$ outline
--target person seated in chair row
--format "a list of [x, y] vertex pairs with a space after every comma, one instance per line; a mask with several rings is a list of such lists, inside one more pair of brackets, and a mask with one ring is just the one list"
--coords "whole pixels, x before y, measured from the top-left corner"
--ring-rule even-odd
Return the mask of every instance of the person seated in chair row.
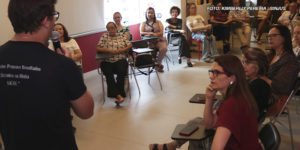
[[230, 21], [228, 18], [228, 14], [227, 12], [222, 10], [222, 2], [218, 2], [220, 3], [217, 3], [217, 8], [218, 6], [219, 10], [211, 11], [210, 14], [210, 21], [213, 25], [213, 33], [215, 36], [217, 41], [218, 40], [222, 40], [223, 42], [223, 51], [225, 55], [229, 50], [230, 52], [230, 45], [229, 41], [230, 29], [229, 25]]
[[208, 24], [201, 15], [197, 15], [196, 4], [194, 3], [190, 3], [189, 6], [188, 10], [190, 15], [186, 18], [186, 24], [188, 28], [192, 33], [192, 38], [195, 39], [201, 40], [203, 42], [202, 47], [203, 47], [202, 52], [202, 58], [200, 58], [206, 62], [209, 62], [214, 59], [215, 55], [219, 54], [218, 53], [216, 49], [216, 41], [215, 37], [211, 33], [211, 25]]
[[294, 28], [294, 34], [293, 32], [294, 39], [297, 45], [294, 49], [293, 47], [293, 51], [296, 57], [297, 57], [298, 63], [300, 60], [300, 24], [298, 23]]
[[[242, 48], [242, 47], [249, 46], [250, 42], [251, 33], [251, 29], [249, 24], [250, 20], [250, 16], [247, 10], [231, 10], [229, 13], [229, 20], [233, 21], [232, 22], [231, 25], [234, 31], [238, 36], [241, 41], [241, 50]], [[233, 0], [233, 6], [238, 7], [240, 7], [240, 1], [238, 0]]]
[[294, 87], [294, 84], [297, 79], [297, 75], [299, 71], [299, 68], [297, 60], [293, 52], [291, 36], [290, 31], [287, 26], [281, 25], [273, 25], [270, 30], [268, 34], [268, 41], [270, 45], [271, 49], [270, 53], [268, 55], [269, 65], [269, 69], [266, 75], [260, 78], [264, 80], [270, 85], [273, 94], [277, 95], [279, 100], [276, 102], [278, 102], [273, 108], [275, 109], [269, 109], [268, 115], [272, 115], [277, 113], [280, 108], [282, 107], [284, 102]]
[[[128, 69], [128, 63], [126, 59], [126, 52], [132, 48], [131, 44], [128, 40], [125, 34], [121, 33], [117, 33], [117, 26], [114, 22], [110, 22], [106, 24], [107, 31], [108, 32], [102, 35], [98, 44], [97, 48], [96, 48], [98, 52], [107, 53], [112, 55], [111, 57], [104, 59], [101, 63], [101, 69], [106, 78], [107, 86], [107, 93], [108, 97], [112, 97], [117, 99], [114, 101], [118, 104], [119, 104], [123, 102], [126, 96], [124, 88], [124, 79], [127, 73]], [[117, 74], [117, 81], [115, 81], [114, 74]]]
[[[173, 17], [166, 20], [167, 24], [166, 30], [170, 33], [167, 34], [170, 34], [175, 35], [169, 38], [176, 37], [180, 37], [181, 41], [179, 42], [182, 44], [180, 44], [178, 60], [179, 64], [181, 64], [182, 60], [181, 58], [184, 56], [187, 58], [187, 63], [188, 67], [192, 67], [193, 66], [190, 59], [191, 58], [190, 49], [187, 41], [183, 34], [186, 31], [182, 30], [182, 19], [177, 18], [177, 17], [180, 13], [180, 8], [173, 6], [170, 10], [170, 12], [171, 16]], [[169, 41], [171, 40], [169, 39], [168, 39]]]
[[[216, 128], [216, 130], [212, 143], [211, 150], [224, 149], [255, 150], [260, 150], [262, 149], [258, 141], [258, 126], [257, 119], [259, 115], [257, 105], [248, 86], [244, 70], [241, 61], [236, 56], [230, 55], [220, 55], [222, 56], [217, 56], [211, 70], [209, 70], [210, 83], [206, 89], [206, 102], [204, 112], [204, 120], [199, 117], [188, 122], [188, 124], [204, 124], [205, 128], [210, 129]], [[149, 150], [174, 150], [184, 144], [187, 140], [177, 140], [164, 144], [149, 144]], [[214, 101], [217, 92], [221, 93], [224, 99], [218, 107], [216, 111], [213, 109]], [[190, 141], [189, 146], [189, 150], [197, 150], [203, 148], [200, 141]]]
[[158, 49], [159, 53], [158, 52], [158, 57], [157, 61], [158, 65], [156, 68], [157, 71], [162, 72], [163, 72], [163, 68], [162, 61], [166, 55], [167, 49], [167, 42], [165, 38], [163, 36], [164, 28], [162, 23], [160, 22], [162, 21], [157, 20], [156, 17], [154, 8], [150, 7], [146, 10], [145, 19], [146, 17], [146, 21], [141, 23], [140, 33], [142, 37], [142, 38], [153, 37], [158, 37], [158, 39], [152, 40], [151, 41], [149, 47]]
[[291, 32], [292, 35], [293, 33], [293, 29], [295, 25], [296, 25], [298, 21], [299, 23], [298, 16], [299, 16], [298, 12], [297, 3], [295, 2], [290, 2], [289, 5], [289, 9], [288, 11], [284, 11], [282, 15], [280, 16], [278, 20], [278, 24], [280, 24], [288, 27]]
[[249, 86], [249, 88], [256, 101], [257, 106], [258, 106], [259, 113], [258, 122], [261, 123], [263, 122], [266, 114], [266, 111], [268, 107], [269, 99], [271, 94], [271, 90], [270, 87], [267, 82], [260, 78], [263, 76], [265, 76], [268, 70], [268, 62], [267, 55], [261, 50], [262, 49], [249, 47], [250, 48], [246, 48], [243, 52], [242, 62], [245, 72]]
[[[257, 22], [257, 29], [255, 35], [254, 33], [254, 38], [257, 39], [257, 44], [261, 44], [261, 37], [263, 33], [264, 31], [265, 33], [266, 27], [267, 29], [269, 18], [270, 20], [271, 13], [270, 9], [266, 9], [268, 10], [261, 10], [255, 11], [255, 15]], [[267, 7], [267, 0], [264, 0], [260, 2], [261, 3], [257, 5], [259, 6], [264, 7]]]
[[117, 32], [125, 34], [127, 39], [130, 41], [132, 40], [132, 33], [131, 35], [130, 30], [128, 26], [123, 26], [121, 22], [122, 20], [122, 16], [120, 12], [115, 12], [113, 15], [113, 19], [114, 21], [117, 26]]

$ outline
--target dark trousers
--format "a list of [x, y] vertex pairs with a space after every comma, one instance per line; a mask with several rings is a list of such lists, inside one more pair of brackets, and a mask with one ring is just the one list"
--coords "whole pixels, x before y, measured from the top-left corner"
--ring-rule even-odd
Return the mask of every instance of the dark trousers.
[[182, 34], [178, 33], [169, 33], [171, 34], [167, 36], [169, 36], [168, 40], [169, 38], [169, 43], [177, 45], [178, 43], [179, 45], [179, 55], [177, 56], [181, 57], [185, 57], [184, 56], [188, 58], [191, 58], [190, 49], [188, 43], [186, 39]]
[[228, 25], [218, 24], [214, 24], [213, 29], [213, 33], [216, 38], [216, 41], [222, 40], [223, 41], [229, 41], [230, 33], [230, 27]]
[[[116, 98], [119, 93], [122, 97], [126, 97], [126, 94], [124, 88], [124, 81], [127, 74], [128, 68], [128, 62], [125, 60], [120, 60], [118, 61], [113, 63], [107, 62], [101, 62], [101, 69], [106, 78], [107, 86], [107, 93], [108, 97], [112, 97]], [[117, 76], [116, 81], [114, 75], [115, 73]]]

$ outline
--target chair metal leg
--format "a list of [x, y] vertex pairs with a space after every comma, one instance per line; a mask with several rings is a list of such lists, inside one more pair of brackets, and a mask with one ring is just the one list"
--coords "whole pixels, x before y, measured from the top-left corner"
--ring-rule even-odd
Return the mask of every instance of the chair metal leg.
[[173, 65], [175, 65], [174, 62], [173, 56], [170, 50], [167, 50], [168, 54], [169, 52], [170, 58], [168, 56], [169, 61], [172, 61]]
[[102, 86], [102, 90], [103, 102], [104, 105], [105, 101], [105, 93], [104, 80], [103, 74], [101, 72], [101, 76], [100, 74], [101, 78]]
[[129, 97], [130, 101], [131, 99], [131, 93], [130, 86], [129, 75], [127, 75], [127, 90]]
[[157, 77], [162, 91], [162, 86], [160, 78], [157, 72], [156, 73]]
[[294, 150], [294, 145], [293, 134], [291, 121], [290, 116], [290, 112], [288, 108], [286, 108], [288, 115], [289, 131], [290, 133], [290, 138], [291, 142], [292, 150]]
[[133, 67], [131, 66], [130, 66], [133, 76], [135, 80], [136, 84], [138, 88], [139, 96], [139, 98], [141, 94], [140, 89], [138, 82], [136, 78], [136, 75]]
[[[148, 68], [148, 84], [150, 84], [150, 77], [151, 73], [150, 72], [150, 68]], [[156, 72], [157, 72], [157, 71], [156, 70]]]
[[200, 62], [201, 49], [201, 43], [197, 41], [198, 49], [198, 59]]
[[167, 55], [166, 57], [167, 59], [165, 59], [168, 71], [169, 71], [168, 59], [170, 61], [170, 59]]

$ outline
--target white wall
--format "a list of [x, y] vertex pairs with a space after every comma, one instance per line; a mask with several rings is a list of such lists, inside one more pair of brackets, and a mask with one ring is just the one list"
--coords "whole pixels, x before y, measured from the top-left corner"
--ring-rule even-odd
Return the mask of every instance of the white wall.
[[100, 28], [104, 28], [105, 26], [103, 20], [104, 20], [103, 11], [102, 13], [103, 7], [103, 0], [57, 0], [56, 10], [60, 12], [60, 17], [58, 21], [59, 22], [65, 25], [68, 30], [69, 34], [75, 34], [97, 30]]
[[[58, 0], [56, 7], [56, 10], [60, 12], [60, 17], [58, 22], [62, 23], [66, 26], [68, 30], [70, 35], [79, 33], [92, 31], [100, 29], [104, 27], [103, 16], [102, 9], [103, 11], [103, 0]], [[13, 37], [14, 32], [10, 22], [8, 18], [7, 12], [8, 4], [9, 0], [0, 0], [0, 35], [1, 33], [0, 40], [0, 45], [4, 44], [7, 41]]]
[[9, 0], [0, 0], [0, 45], [4, 44], [6, 42], [10, 39], [11, 39], [14, 34], [13, 29], [9, 20], [8, 17], [7, 9]]

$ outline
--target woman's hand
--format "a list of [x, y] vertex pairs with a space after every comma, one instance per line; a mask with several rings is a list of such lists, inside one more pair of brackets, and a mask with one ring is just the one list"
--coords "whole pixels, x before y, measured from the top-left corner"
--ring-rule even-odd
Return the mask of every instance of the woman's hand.
[[217, 91], [217, 90], [214, 89], [211, 84], [209, 84], [206, 89], [206, 99], [207, 101], [211, 101], [212, 102], [216, 95]]

